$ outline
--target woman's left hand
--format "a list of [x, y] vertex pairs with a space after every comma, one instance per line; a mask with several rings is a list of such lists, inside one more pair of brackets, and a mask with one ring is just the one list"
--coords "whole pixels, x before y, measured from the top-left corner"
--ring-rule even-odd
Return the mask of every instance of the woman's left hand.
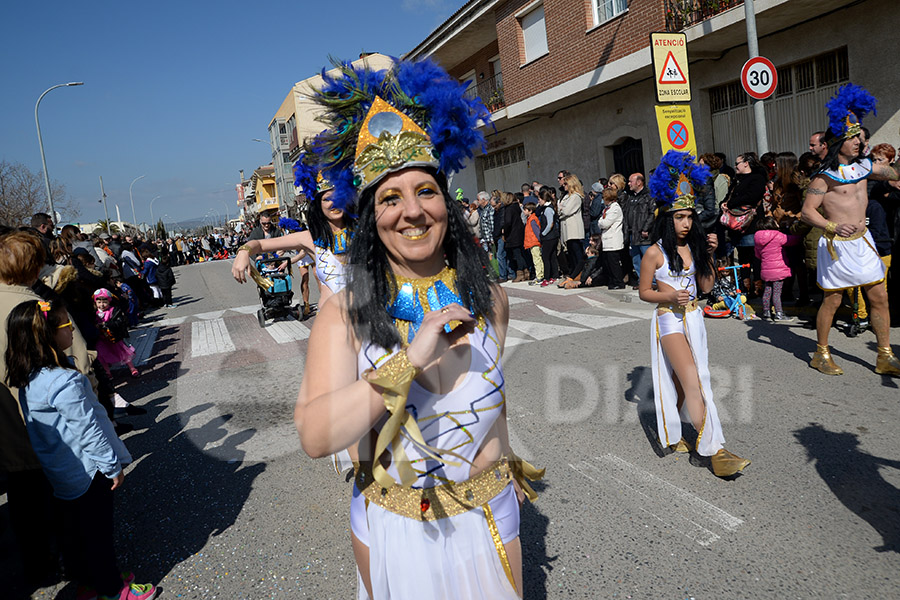
[[714, 253], [718, 246], [718, 238], [715, 233], [711, 233], [707, 235], [707, 240], [709, 252]]

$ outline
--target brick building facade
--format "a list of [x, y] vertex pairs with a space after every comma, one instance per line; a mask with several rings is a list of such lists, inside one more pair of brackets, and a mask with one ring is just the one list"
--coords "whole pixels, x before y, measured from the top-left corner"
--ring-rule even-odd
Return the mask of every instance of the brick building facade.
[[[492, 113], [493, 126], [486, 128], [487, 150], [455, 178], [454, 187], [462, 187], [470, 198], [480, 189], [516, 190], [524, 181], [554, 182], [557, 169], [568, 168], [586, 183], [615, 172], [650, 171], [662, 150], [654, 110], [656, 102], [648, 38], [653, 31], [683, 31], [687, 34], [696, 140], [699, 151], [725, 151], [731, 159], [738, 152], [757, 149], [750, 102], [737, 83], [743, 62], [748, 59], [743, 1], [735, 0], [470, 0], [406, 56], [413, 58], [431, 56], [454, 76], [471, 82], [471, 92], [482, 97]], [[875, 141], [900, 144], [900, 80], [884, 76], [867, 39], [893, 40], [894, 0], [755, 0], [760, 52], [774, 62], [780, 73], [778, 92], [765, 102], [771, 151], [804, 152], [809, 134], [825, 125], [824, 101], [847, 80], [866, 87], [880, 100], [877, 117], [866, 119]]]

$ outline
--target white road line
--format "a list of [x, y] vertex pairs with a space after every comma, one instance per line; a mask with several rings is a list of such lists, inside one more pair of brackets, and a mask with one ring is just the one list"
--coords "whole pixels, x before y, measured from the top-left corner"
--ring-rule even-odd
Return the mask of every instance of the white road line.
[[241, 307], [237, 307], [228, 309], [230, 311], [237, 312], [241, 314], [255, 314], [262, 305], [258, 303], [256, 304]]
[[635, 320], [630, 318], [605, 316], [589, 314], [569, 313], [557, 311], [538, 305], [538, 308], [548, 315], [575, 323], [596, 330], [619, 325], [631, 322]]
[[235, 351], [235, 346], [226, 327], [224, 320], [220, 318], [207, 321], [196, 321], [191, 324], [191, 357], [207, 356], [222, 353]]
[[178, 317], [170, 318], [152, 322], [152, 326], [159, 327], [177, 325], [184, 323], [189, 317]]
[[224, 314], [226, 310], [219, 310], [202, 313], [194, 314], [193, 317], [204, 320], [212, 320], [221, 318]]
[[539, 340], [544, 340], [571, 334], [576, 333], [582, 333], [589, 330], [585, 329], [553, 324], [554, 325], [535, 322], [509, 319], [509, 327], [513, 328]]
[[642, 302], [633, 304], [634, 308], [629, 308], [622, 306], [628, 303], [605, 303], [586, 296], [581, 296], [581, 299], [585, 301], [588, 305], [601, 308], [640, 319], [649, 319], [652, 315], [654, 309], [651, 305]]
[[158, 335], [159, 327], [146, 327], [134, 330], [129, 334], [128, 342], [135, 348], [135, 355], [133, 359], [133, 364], [138, 365], [142, 364], [152, 355], [153, 347]]
[[280, 320], [266, 324], [265, 330], [276, 342], [280, 344], [303, 340], [308, 338], [310, 334], [310, 330], [303, 324], [295, 320]]
[[694, 495], [612, 454], [608, 454], [590, 461], [583, 461], [577, 464], [570, 464], [571, 468], [592, 481], [604, 480], [607, 484], [612, 483], [626, 496], [621, 504], [633, 507], [656, 519], [665, 525], [703, 546], [708, 546], [722, 537], [709, 527], [719, 527], [729, 532], [735, 531], [744, 521]]
[[509, 348], [515, 346], [528, 343], [532, 341], [522, 338], [515, 337], [507, 335], [505, 339], [505, 348]]
[[532, 300], [524, 298], [512, 296], [508, 296], [508, 302], [509, 306], [519, 305], [520, 304], [533, 302]]

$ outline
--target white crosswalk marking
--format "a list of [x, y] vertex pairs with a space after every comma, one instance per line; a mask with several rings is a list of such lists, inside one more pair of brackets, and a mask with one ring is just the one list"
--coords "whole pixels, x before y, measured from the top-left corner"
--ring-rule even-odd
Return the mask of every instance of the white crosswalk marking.
[[586, 329], [553, 324], [548, 324], [510, 319], [509, 326], [539, 340], [544, 340], [575, 333], [584, 333]]
[[580, 296], [590, 306], [596, 307], [641, 319], [649, 319], [652, 315], [654, 309], [652, 305], [643, 302], [631, 303], [624, 303], [620, 302], [612, 303], [605, 303], [586, 296]]
[[224, 319], [219, 318], [205, 321], [196, 321], [191, 324], [191, 357], [207, 356], [227, 352], [235, 351], [235, 346], [225, 325]]
[[620, 317], [586, 314], [560, 312], [538, 305], [538, 308], [548, 315], [575, 323], [579, 325], [593, 329], [601, 329], [618, 325], [634, 321], [635, 319]]
[[569, 465], [574, 470], [601, 487], [617, 494], [617, 504], [652, 515], [666, 526], [703, 546], [708, 546], [722, 537], [713, 530], [717, 527], [733, 533], [744, 521], [707, 502], [701, 498], [612, 454], [607, 454], [591, 460]]
[[280, 344], [303, 340], [308, 338], [311, 332], [304, 324], [292, 319], [272, 322], [266, 325], [265, 330], [276, 342]]

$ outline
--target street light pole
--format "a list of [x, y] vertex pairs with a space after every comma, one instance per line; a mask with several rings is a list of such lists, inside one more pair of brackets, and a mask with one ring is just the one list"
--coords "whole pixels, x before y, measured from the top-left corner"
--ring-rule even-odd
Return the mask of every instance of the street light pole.
[[[158, 194], [157, 196], [153, 198], [150, 202], [150, 212], [151, 220], [150, 218], [151, 223], [151, 227], [153, 227], [155, 232], [155, 230], [156, 224], [154, 220], [152, 206], [153, 206], [153, 202], [160, 197]], [[155, 236], [154, 234], [154, 238], [155, 240]]]
[[145, 177], [145, 175], [141, 175], [133, 180], [131, 183], [129, 190], [130, 199], [133, 216], [133, 224], [137, 229], [138, 225], [136, 218], [136, 215], [134, 206], [132, 190], [134, 183], [140, 179]]
[[111, 235], [109, 217], [108, 209], [106, 201], [107, 196], [106, 196], [103, 185], [102, 176], [100, 176], [101, 198], [102, 202], [103, 202], [106, 219], [106, 223], [107, 235]]
[[38, 114], [38, 108], [41, 101], [45, 95], [54, 89], [61, 87], [74, 86], [78, 86], [83, 85], [83, 82], [71, 82], [60, 84], [53, 86], [42, 93], [35, 104], [35, 118], [40, 151], [41, 155], [45, 185], [51, 219], [55, 225], [56, 219], [56, 215], [51, 192], [49, 177], [47, 169]]

